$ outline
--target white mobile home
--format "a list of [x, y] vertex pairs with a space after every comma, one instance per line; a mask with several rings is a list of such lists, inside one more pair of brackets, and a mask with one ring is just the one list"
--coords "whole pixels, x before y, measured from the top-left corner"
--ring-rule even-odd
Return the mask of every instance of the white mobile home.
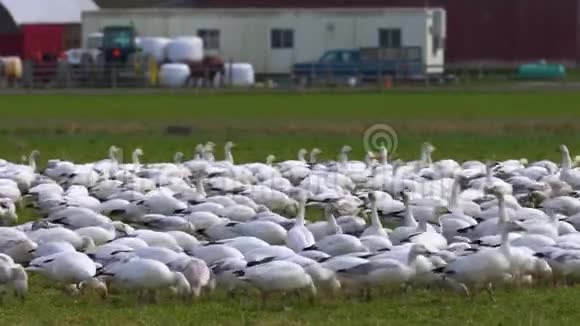
[[266, 74], [277, 74], [288, 73], [293, 63], [317, 60], [326, 50], [339, 49], [351, 49], [365, 47], [421, 47], [423, 62], [430, 73], [442, 72], [444, 63], [445, 26], [446, 22], [445, 10], [437, 8], [334, 9], [161, 9], [105, 10], [84, 13], [82, 25], [83, 39], [109, 25], [123, 25], [134, 24], [140, 36], [161, 36], [170, 37], [186, 35], [197, 35], [203, 38], [207, 52], [220, 54], [224, 59], [252, 63], [257, 73]]

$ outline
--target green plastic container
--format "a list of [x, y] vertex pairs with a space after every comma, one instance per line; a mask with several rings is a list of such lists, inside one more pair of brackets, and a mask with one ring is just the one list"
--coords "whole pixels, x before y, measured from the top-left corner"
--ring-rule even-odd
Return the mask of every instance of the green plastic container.
[[518, 67], [518, 78], [530, 80], [531, 79], [561, 79], [566, 77], [566, 68], [561, 64], [551, 64], [544, 62], [540, 62], [536, 63], [524, 64]]

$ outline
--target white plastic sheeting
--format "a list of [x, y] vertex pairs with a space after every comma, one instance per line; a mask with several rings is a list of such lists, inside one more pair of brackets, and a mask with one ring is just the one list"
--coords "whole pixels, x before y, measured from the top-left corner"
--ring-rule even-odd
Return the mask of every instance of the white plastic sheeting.
[[143, 53], [151, 56], [155, 58], [157, 62], [164, 62], [166, 57], [166, 50], [167, 46], [170, 41], [170, 39], [162, 37], [141, 37], [140, 40], [139, 45]]
[[224, 69], [225, 69], [224, 84], [230, 84], [234, 86], [253, 86], [255, 83], [255, 76], [254, 69], [252, 65], [248, 63], [226, 63]]
[[197, 62], [203, 60], [203, 42], [201, 38], [194, 36], [183, 36], [172, 39], [167, 45], [167, 58], [172, 62]]
[[95, 11], [99, 9], [93, 0], [0, 0], [0, 4], [5, 8], [12, 17], [14, 21], [17, 25], [28, 24], [58, 24], [81, 23], [82, 19], [82, 11]]
[[190, 70], [188, 64], [178, 63], [168, 63], [162, 65], [160, 70], [159, 77], [159, 82], [162, 87], [173, 88], [181, 88], [185, 87], [190, 74]]

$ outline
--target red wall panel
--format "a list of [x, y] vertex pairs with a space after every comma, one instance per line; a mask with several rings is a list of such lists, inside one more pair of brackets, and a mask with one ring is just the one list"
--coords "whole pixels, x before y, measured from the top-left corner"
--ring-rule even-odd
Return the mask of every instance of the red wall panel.
[[51, 54], [57, 56], [63, 52], [64, 48], [64, 44], [63, 40], [64, 36], [64, 26], [60, 25], [22, 25], [21, 29], [23, 37], [23, 47], [22, 56], [26, 59], [36, 59], [45, 54]]
[[448, 34], [446, 60], [451, 63], [462, 63], [495, 62], [510, 63], [542, 59], [575, 62], [580, 61], [580, 0], [191, 0], [194, 7], [217, 8], [332, 8], [375, 7], [444, 7], [447, 11]]
[[15, 34], [0, 34], [0, 56], [20, 56], [22, 49], [22, 35], [19, 33]]

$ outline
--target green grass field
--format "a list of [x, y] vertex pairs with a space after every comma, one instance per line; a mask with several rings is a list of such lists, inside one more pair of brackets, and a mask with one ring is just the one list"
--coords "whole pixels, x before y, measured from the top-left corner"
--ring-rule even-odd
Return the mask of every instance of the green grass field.
[[[430, 93], [208, 94], [56, 95], [40, 94], [0, 95], [0, 157], [14, 161], [33, 149], [39, 149], [43, 161], [53, 158], [87, 161], [105, 158], [108, 147], [113, 144], [124, 148], [127, 154], [135, 147], [143, 147], [145, 161], [170, 160], [176, 150], [190, 156], [197, 143], [212, 140], [220, 146], [229, 139], [238, 143], [234, 153], [238, 162], [262, 160], [271, 152], [281, 159], [294, 158], [298, 148], [320, 147], [323, 151], [322, 159], [335, 159], [339, 148], [346, 143], [353, 147], [352, 158], [361, 159], [363, 154], [362, 138], [365, 129], [374, 124], [388, 124], [396, 130], [398, 139], [397, 157], [414, 160], [423, 141], [431, 141], [437, 148], [434, 158], [498, 160], [510, 158], [547, 159], [558, 160], [557, 146], [562, 143], [568, 144], [572, 153], [580, 152], [580, 93], [459, 93], [440, 92]], [[114, 295], [104, 303], [92, 295], [70, 298], [38, 277], [32, 277], [30, 297], [22, 304], [10, 298], [0, 308], [0, 325], [79, 325], [83, 324], [124, 325], [191, 324], [259, 325], [306, 324], [369, 324], [524, 325], [576, 324], [580, 317], [578, 288], [535, 288], [518, 292], [498, 291], [497, 303], [491, 303], [484, 294], [471, 302], [447, 293], [418, 290], [392, 297], [379, 295], [370, 303], [354, 300], [323, 298], [312, 304], [292, 298], [277, 298], [261, 309], [253, 296], [229, 299], [219, 292], [192, 305], [165, 298], [160, 305], [141, 306], [131, 297]], [[180, 136], [168, 131], [177, 127], [188, 130]], [[25, 218], [35, 218], [30, 212], [20, 212]]]

